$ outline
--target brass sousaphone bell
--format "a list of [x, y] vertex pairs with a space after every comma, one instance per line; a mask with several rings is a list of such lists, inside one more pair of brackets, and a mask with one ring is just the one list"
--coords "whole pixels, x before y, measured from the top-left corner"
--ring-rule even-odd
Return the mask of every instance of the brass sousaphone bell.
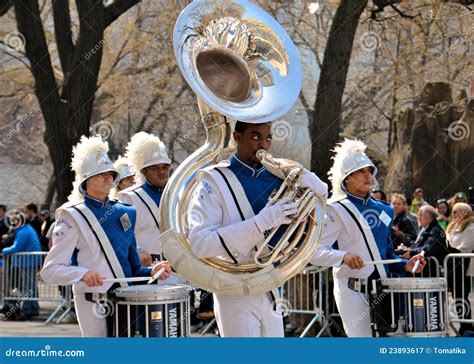
[[174, 32], [174, 49], [178, 64], [185, 79], [197, 95], [203, 125], [207, 135], [206, 143], [180, 164], [168, 183], [161, 200], [160, 225], [162, 231], [160, 241], [164, 254], [176, 271], [185, 279], [202, 288], [222, 295], [237, 296], [263, 293], [280, 286], [303, 269], [317, 249], [323, 221], [324, 204], [313, 192], [299, 188], [299, 176], [303, 168], [297, 162], [273, 158], [262, 150], [258, 156], [271, 172], [285, 180], [280, 190], [270, 203], [274, 203], [279, 198], [290, 194], [299, 204], [299, 212], [278, 244], [270, 248], [266, 242], [258, 245], [254, 263], [238, 264], [219, 258], [199, 259], [192, 254], [187, 236], [188, 230], [187, 217], [191, 197], [196, 187], [196, 173], [202, 168], [215, 163], [221, 152], [229, 147], [232, 119], [252, 123], [262, 123], [275, 120], [285, 114], [297, 100], [302, 84], [302, 71], [296, 47], [280, 24], [260, 8], [245, 0], [199, 0], [191, 3], [181, 14], [177, 21]]

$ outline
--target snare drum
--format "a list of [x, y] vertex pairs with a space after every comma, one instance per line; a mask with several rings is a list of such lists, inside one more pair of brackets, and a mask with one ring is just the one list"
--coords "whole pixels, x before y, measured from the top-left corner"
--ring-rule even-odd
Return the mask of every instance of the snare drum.
[[446, 321], [445, 307], [446, 301], [446, 281], [442, 278], [389, 278], [377, 280], [377, 294], [373, 290], [369, 297], [372, 314], [372, 324], [377, 336], [439, 337], [448, 336], [448, 328]]
[[189, 306], [189, 287], [185, 285], [162, 286], [152, 285], [137, 285], [124, 288], [119, 288], [115, 290], [116, 299], [114, 317], [114, 333], [116, 337], [184, 337], [189, 336], [189, 324], [190, 320], [189, 315], [190, 311]]

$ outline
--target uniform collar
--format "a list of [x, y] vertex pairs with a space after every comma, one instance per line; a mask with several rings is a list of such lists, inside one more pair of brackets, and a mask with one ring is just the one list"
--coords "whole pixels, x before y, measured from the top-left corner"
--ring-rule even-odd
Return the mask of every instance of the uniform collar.
[[347, 196], [351, 202], [361, 205], [368, 205], [371, 200], [371, 198], [370, 194], [365, 198], [360, 197], [352, 194], [347, 191], [347, 190], [344, 192], [348, 195]]
[[265, 166], [262, 165], [262, 167], [258, 169], [255, 168], [242, 161], [242, 160], [238, 158], [236, 154], [234, 154], [229, 163], [241, 173], [246, 174], [252, 177], [258, 177], [261, 173], [265, 171]]
[[164, 190], [164, 188], [160, 187], [156, 187], [152, 185], [152, 184], [147, 181], [145, 181], [145, 183], [141, 186], [144, 187], [157, 191], [155, 192], [163, 192]]
[[94, 198], [87, 194], [84, 197], [85, 202], [92, 205], [93, 206], [99, 208], [105, 208], [109, 206], [110, 201], [107, 197], [105, 201], [104, 201]]

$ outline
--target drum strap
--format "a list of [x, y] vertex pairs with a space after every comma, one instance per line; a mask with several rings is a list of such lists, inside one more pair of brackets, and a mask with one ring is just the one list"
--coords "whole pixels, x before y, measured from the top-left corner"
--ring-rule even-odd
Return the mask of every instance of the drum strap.
[[[110, 241], [102, 227], [99, 221], [91, 210], [83, 203], [79, 203], [79, 204], [72, 206], [84, 219], [99, 243], [101, 249], [105, 256], [107, 262], [115, 278], [125, 278], [125, 273], [124, 275], [123, 269], [116, 255], [112, 245]], [[121, 282], [121, 287], [126, 287], [129, 285], [125, 282]]]
[[[361, 234], [371, 257], [372, 261], [378, 260], [379, 261], [382, 259], [370, 227], [364, 217], [354, 205], [351, 201], [347, 199], [343, 199], [336, 202], [341, 206], [342, 206], [354, 222]], [[383, 264], [376, 264], [376, 268], [378, 273], [381, 278], [387, 278], [386, 272]]]
[[[242, 220], [246, 220], [251, 218], [255, 216], [253, 209], [250, 203], [240, 182], [234, 173], [228, 168], [214, 168], [220, 174], [230, 191], [240, 215]], [[270, 295], [274, 304], [274, 309], [277, 309], [276, 305], [281, 296], [279, 288], [276, 288], [269, 292]], [[257, 250], [257, 246], [253, 249]]]

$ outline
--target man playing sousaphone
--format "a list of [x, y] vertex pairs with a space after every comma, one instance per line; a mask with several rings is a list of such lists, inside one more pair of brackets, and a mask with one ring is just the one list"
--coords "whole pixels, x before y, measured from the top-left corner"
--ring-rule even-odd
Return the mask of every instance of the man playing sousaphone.
[[[268, 151], [272, 143], [271, 122], [254, 124], [237, 121], [233, 135], [237, 148], [236, 154], [227, 161], [200, 171], [197, 178], [199, 186], [190, 205], [190, 231], [189, 238], [192, 250], [195, 256], [201, 259], [219, 256], [232, 262], [242, 264], [254, 261], [255, 246], [264, 239], [268, 231], [279, 226], [291, 223], [291, 216], [297, 212], [296, 203], [288, 198], [284, 198], [273, 205], [267, 203], [271, 194], [281, 186], [282, 180], [269, 172], [256, 156], [258, 150]], [[249, 296], [235, 297], [214, 294], [216, 320], [222, 337], [282, 337], [284, 333], [281, 313], [275, 311], [276, 292]], [[311, 189], [324, 201], [327, 193], [327, 186], [315, 174], [305, 170], [301, 178], [301, 187]], [[242, 210], [252, 212], [253, 217], [245, 219]], [[277, 242], [282, 233], [277, 233], [271, 240]]]
[[[378, 170], [365, 152], [366, 145], [360, 141], [346, 139], [343, 143], [336, 145], [334, 163], [329, 173], [332, 184], [332, 197], [328, 202], [323, 231], [318, 249], [310, 263], [322, 266], [333, 267], [335, 300], [344, 325], [345, 333], [350, 337], [368, 337], [372, 335], [367, 292], [370, 286], [371, 279], [386, 278], [389, 272], [397, 273], [412, 272], [417, 260], [421, 260], [415, 272], [419, 272], [425, 267], [425, 259], [420, 255], [416, 255], [408, 261], [402, 260], [392, 264], [383, 264], [388, 260], [396, 260], [390, 233], [395, 211], [391, 205], [372, 198], [370, 192], [373, 186], [373, 178]], [[384, 321], [390, 321], [387, 316]]]

